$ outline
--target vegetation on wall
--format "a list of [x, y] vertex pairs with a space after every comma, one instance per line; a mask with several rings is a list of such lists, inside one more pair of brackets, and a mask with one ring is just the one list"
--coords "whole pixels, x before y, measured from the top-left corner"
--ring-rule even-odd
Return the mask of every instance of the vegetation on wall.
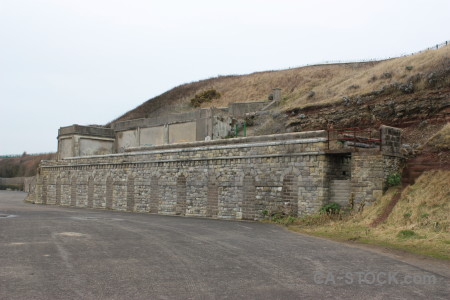
[[400, 174], [396, 173], [392, 174], [391, 174], [387, 177], [386, 182], [388, 187], [391, 187], [400, 185], [401, 181], [401, 177]]

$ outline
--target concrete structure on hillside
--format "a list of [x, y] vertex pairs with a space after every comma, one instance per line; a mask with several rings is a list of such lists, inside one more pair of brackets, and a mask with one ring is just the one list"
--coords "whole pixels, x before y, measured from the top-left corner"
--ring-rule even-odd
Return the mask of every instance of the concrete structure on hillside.
[[57, 156], [59, 160], [67, 157], [82, 156], [97, 155], [110, 154], [114, 153], [115, 141], [115, 135], [113, 130], [106, 128], [89, 126], [71, 125], [73, 126], [61, 127], [58, 131], [58, 152]]
[[[109, 134], [99, 131], [93, 136], [75, 126], [71, 145], [63, 149], [73, 149], [75, 154], [102, 149], [110, 149], [124, 146], [123, 153], [70, 157], [59, 156], [59, 160], [42, 162], [39, 169], [34, 192], [29, 194], [28, 200], [35, 203], [175, 215], [197, 216], [230, 219], [260, 219], [267, 215], [276, 213], [298, 216], [316, 212], [325, 204], [333, 201], [345, 206], [360, 207], [371, 203], [382, 195], [387, 176], [398, 171], [402, 159], [399, 153], [401, 138], [401, 130], [390, 127], [382, 126], [379, 138], [375, 139], [370, 132], [370, 138], [358, 137], [347, 138], [345, 132], [326, 130], [218, 140], [202, 141], [154, 146], [144, 146], [142, 142], [135, 142], [142, 131], [142, 121], [134, 120], [110, 130]], [[155, 136], [160, 139], [167, 138], [162, 128], [162, 132], [147, 136]], [[125, 136], [132, 142], [124, 144]], [[120, 138], [120, 132], [135, 132], [124, 134]], [[116, 135], [116, 140], [106, 135]], [[123, 138], [121, 144], [116, 141]], [[195, 129], [194, 133], [203, 132]]]
[[173, 114], [159, 115], [148, 118], [137, 119], [113, 123], [111, 128], [92, 126], [73, 125], [60, 128], [58, 134], [58, 159], [72, 157], [121, 153], [130, 147], [151, 146], [209, 140], [217, 140], [234, 135], [234, 126], [239, 118], [243, 118], [248, 113], [255, 112], [275, 101], [259, 101], [253, 102], [231, 103], [228, 108], [214, 108], [200, 109], [190, 112]]

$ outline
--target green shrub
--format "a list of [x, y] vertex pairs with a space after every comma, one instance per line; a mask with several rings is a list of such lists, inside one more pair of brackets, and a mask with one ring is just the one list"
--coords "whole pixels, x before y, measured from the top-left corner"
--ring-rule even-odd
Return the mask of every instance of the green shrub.
[[329, 203], [324, 205], [323, 205], [320, 210], [321, 213], [332, 214], [336, 214], [340, 212], [341, 207], [338, 203], [332, 202]]
[[401, 177], [400, 174], [396, 173], [392, 173], [394, 174], [391, 174], [387, 177], [386, 182], [388, 187], [391, 187], [400, 185], [401, 181]]
[[291, 224], [295, 222], [297, 218], [292, 216], [289, 216], [285, 218], [284, 218], [283, 222], [284, 220], [283, 224], [286, 225], [286, 226]]
[[397, 237], [402, 238], [410, 238], [417, 237], [417, 234], [412, 230], [401, 230], [397, 235]]
[[272, 215], [271, 220], [273, 222], [287, 226], [294, 223], [296, 220], [297, 222], [297, 218], [293, 216], [289, 216], [283, 215], [279, 213], [275, 213], [277, 214]]
[[410, 212], [405, 213], [403, 216], [405, 217], [403, 218], [407, 218], [411, 217], [412, 213]]
[[271, 216], [271, 220], [274, 222], [278, 222], [284, 217], [281, 215], [282, 214], [276, 213]]
[[221, 97], [221, 94], [214, 89], [210, 89], [208, 90], [207, 90], [195, 95], [196, 96], [192, 99], [191, 100], [191, 105], [195, 107], [200, 107], [202, 103], [206, 102], [210, 102], [215, 99], [217, 99]]

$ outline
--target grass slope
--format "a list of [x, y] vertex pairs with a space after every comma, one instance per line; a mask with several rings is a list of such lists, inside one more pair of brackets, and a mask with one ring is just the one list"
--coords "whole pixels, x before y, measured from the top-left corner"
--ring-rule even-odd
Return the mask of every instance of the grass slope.
[[[148, 117], [165, 112], [180, 112], [196, 109], [190, 105], [190, 101], [196, 94], [211, 88], [215, 89], [221, 94], [221, 98], [209, 103], [204, 103], [201, 107], [219, 107], [226, 106], [231, 102], [244, 102], [262, 100], [266, 100], [272, 88], [281, 88], [283, 97], [282, 108], [287, 110], [303, 106], [331, 103], [345, 97], [351, 97], [364, 94], [375, 90], [379, 90], [388, 85], [395, 83], [406, 83], [416, 77], [425, 74], [444, 72], [450, 68], [450, 47], [446, 46], [436, 50], [430, 50], [413, 55], [377, 62], [353, 63], [309, 66], [278, 71], [261, 72], [238, 76], [222, 76], [181, 85], [161, 95], [149, 100], [118, 118], [112, 122]], [[414, 86], [416, 90], [420, 90], [423, 86], [419, 85]]]

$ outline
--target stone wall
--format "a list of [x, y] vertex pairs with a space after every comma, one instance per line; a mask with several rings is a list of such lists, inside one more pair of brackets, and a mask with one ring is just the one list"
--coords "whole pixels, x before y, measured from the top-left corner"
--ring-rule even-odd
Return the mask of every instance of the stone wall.
[[16, 185], [18, 186], [23, 184], [26, 177], [19, 177], [5, 178], [1, 178], [0, 176], [0, 185]]
[[[381, 196], [386, 175], [386, 157], [379, 151], [374, 150], [339, 153], [327, 153], [327, 131], [315, 131], [294, 133], [155, 146], [130, 148], [127, 153], [69, 158], [57, 161], [43, 161], [40, 166], [34, 193], [30, 193], [29, 200], [36, 203], [164, 214], [209, 217], [228, 219], [262, 219], [264, 215], [277, 213], [299, 216], [317, 212], [331, 197], [330, 186], [338, 181], [351, 181], [348, 198], [352, 195], [356, 203], [370, 203]], [[345, 204], [346, 197], [341, 195], [340, 201]], [[331, 193], [336, 196], [336, 190]]]
[[24, 177], [23, 186], [23, 191], [27, 193], [33, 193], [34, 191], [36, 181], [36, 177], [34, 176], [30, 177]]
[[402, 130], [398, 128], [383, 125], [381, 126], [380, 127], [380, 133], [383, 153], [392, 155], [393, 154], [399, 154], [401, 149], [401, 134]]
[[383, 191], [387, 190], [388, 186], [386, 184], [387, 180], [390, 175], [401, 175], [406, 161], [405, 158], [398, 155], [392, 156], [394, 155], [383, 155], [384, 163], [383, 169], [384, 173], [384, 180]]
[[377, 199], [382, 196], [385, 179], [384, 168], [384, 156], [378, 151], [372, 151], [368, 150], [368, 151], [352, 153], [351, 168], [351, 184], [354, 204], [357, 205], [364, 203], [368, 204], [373, 202]]
[[327, 167], [327, 158], [323, 150], [326, 145], [326, 133], [322, 131], [192, 143], [151, 147], [142, 152], [73, 158], [56, 161], [43, 161], [40, 166], [34, 201], [38, 203], [155, 213], [172, 215], [205, 216], [229, 219], [258, 219], [263, 217], [263, 211], [296, 215], [308, 214], [317, 211], [326, 201], [326, 182], [325, 174], [322, 170]]
[[34, 176], [30, 177], [20, 177], [4, 178], [0, 178], [0, 185], [7, 186], [14, 186], [18, 189], [20, 189], [26, 192], [28, 192], [33, 191], [35, 178]]

